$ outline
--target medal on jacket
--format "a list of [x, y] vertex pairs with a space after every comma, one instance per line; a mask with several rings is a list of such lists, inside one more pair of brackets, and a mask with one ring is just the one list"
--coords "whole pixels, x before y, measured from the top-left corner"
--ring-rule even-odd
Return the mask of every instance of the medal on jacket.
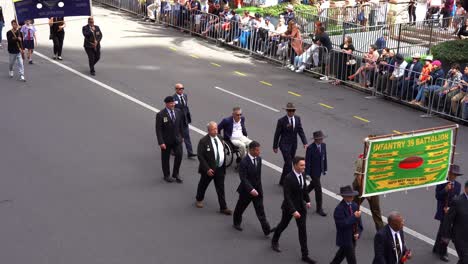
[[210, 150], [211, 152], [210, 145], [207, 145], [207, 149], [208, 153]]
[[167, 123], [168, 121], [167, 117], [164, 117], [163, 120], [164, 123]]

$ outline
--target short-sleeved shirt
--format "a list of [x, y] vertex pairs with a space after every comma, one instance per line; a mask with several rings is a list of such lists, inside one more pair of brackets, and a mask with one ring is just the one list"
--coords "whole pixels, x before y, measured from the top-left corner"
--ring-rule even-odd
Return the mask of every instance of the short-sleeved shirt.
[[[462, 88], [461, 86], [461, 91], [466, 93], [467, 91], [468, 93], [468, 85], [466, 84], [461, 84]], [[460, 79], [468, 83], [468, 74], [463, 74], [462, 78]]]
[[34, 40], [34, 35], [36, 31], [36, 28], [32, 25], [26, 26], [28, 25], [23, 25], [20, 30], [23, 34], [24, 38], [24, 40]]

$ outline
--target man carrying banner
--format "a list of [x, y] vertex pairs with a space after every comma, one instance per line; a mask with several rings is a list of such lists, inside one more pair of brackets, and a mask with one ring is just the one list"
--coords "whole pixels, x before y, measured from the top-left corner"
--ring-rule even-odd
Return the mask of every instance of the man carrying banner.
[[88, 24], [82, 28], [82, 32], [84, 37], [84, 47], [88, 57], [90, 70], [90, 74], [94, 76], [95, 72], [94, 65], [99, 61], [100, 57], [100, 42], [102, 39], [102, 33], [100, 30], [99, 26], [94, 25], [94, 21], [93, 17], [88, 17]]
[[435, 219], [440, 221], [439, 229], [438, 230], [436, 240], [433, 249], [433, 253], [438, 254], [442, 261], [449, 262], [447, 251], [448, 244], [443, 242], [441, 239], [441, 234], [443, 225], [443, 221], [447, 213], [453, 202], [454, 198], [460, 194], [461, 190], [461, 184], [456, 181], [457, 176], [464, 175], [460, 171], [460, 167], [457, 165], [451, 165], [450, 170], [448, 176], [447, 183], [440, 184], [436, 186], [435, 192], [435, 196], [437, 200], [437, 210], [435, 215]]
[[23, 61], [24, 51], [22, 46], [22, 42], [23, 36], [19, 29], [18, 24], [16, 20], [11, 20], [12, 29], [7, 32], [8, 49], [9, 55], [9, 75], [11, 79], [14, 76], [13, 67], [16, 64], [21, 81], [26, 81], [24, 75], [24, 66]]

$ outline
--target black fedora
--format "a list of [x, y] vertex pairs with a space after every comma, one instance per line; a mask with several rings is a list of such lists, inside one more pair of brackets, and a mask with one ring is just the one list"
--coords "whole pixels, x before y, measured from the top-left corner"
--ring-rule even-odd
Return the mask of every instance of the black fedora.
[[360, 194], [356, 191], [354, 191], [350, 185], [346, 185], [348, 186], [340, 187], [340, 193], [338, 193], [338, 195], [343, 196], [356, 196]]
[[293, 103], [289, 102], [285, 105], [287, 106], [283, 109], [288, 110], [296, 110], [296, 109]]
[[313, 139], [322, 139], [326, 137], [320, 129], [319, 131], [317, 131], [313, 132]]
[[450, 167], [450, 169], [449, 173], [450, 173], [457, 176], [461, 176], [464, 174], [460, 172], [460, 168], [459, 165], [452, 164]]

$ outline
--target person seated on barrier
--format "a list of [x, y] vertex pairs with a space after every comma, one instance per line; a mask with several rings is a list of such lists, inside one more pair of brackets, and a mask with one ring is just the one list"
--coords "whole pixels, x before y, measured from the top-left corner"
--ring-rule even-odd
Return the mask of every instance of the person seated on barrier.
[[[269, 34], [269, 35], [271, 39], [271, 43], [268, 48], [266, 52], [268, 54], [272, 56], [279, 56], [282, 54], [278, 54], [278, 48], [282, 40], [280, 35], [284, 34], [287, 30], [287, 26], [285, 23], [285, 19], [284, 19], [281, 14], [279, 21], [275, 30]], [[280, 61], [283, 58], [279, 58]]]
[[[421, 88], [427, 85], [426, 84], [426, 83], [428, 80], [432, 71], [432, 65], [433, 57], [432, 55], [428, 55], [424, 60], [425, 60], [425, 63], [421, 71], [421, 73], [417, 82], [416, 83], [416, 89], [415, 89], [419, 95], [419, 90], [423, 89]], [[413, 104], [416, 103], [416, 100], [413, 100], [409, 103]]]
[[155, 21], [155, 22], [159, 21], [159, 17], [161, 4], [161, 0], [154, 0], [152, 4], [148, 5], [147, 10], [147, 16], [151, 21]]
[[224, 11], [220, 13], [220, 19], [219, 23], [215, 25], [216, 32], [218, 32], [218, 40], [225, 42], [227, 36], [230, 32], [231, 19], [233, 15], [231, 11], [228, 6], [229, 5], [225, 5], [223, 10]]
[[232, 116], [224, 118], [218, 125], [218, 132], [220, 135], [223, 130], [223, 137], [225, 141], [230, 142], [235, 146], [239, 148], [240, 154], [240, 158], [243, 158], [247, 152], [248, 145], [253, 141], [247, 137], [247, 132], [245, 124], [245, 118], [242, 114], [242, 109], [239, 107], [234, 107], [232, 112]]
[[164, 0], [161, 0], [160, 13], [159, 21], [165, 24], [165, 26], [168, 26], [168, 24], [172, 23], [171, 18], [171, 9], [172, 9], [171, 5], [168, 1]]
[[403, 55], [401, 54], [396, 54], [395, 57], [395, 64], [394, 69], [390, 77], [389, 78], [390, 83], [387, 87], [387, 93], [388, 91], [391, 96], [397, 96], [401, 93], [398, 90], [399, 84], [403, 81], [405, 69], [406, 69], [407, 63], [404, 59]]
[[235, 10], [231, 10], [231, 12], [228, 30], [225, 35], [225, 40], [229, 45], [233, 45], [234, 43], [233, 41], [239, 38], [240, 34], [241, 26], [241, 19], [239, 15], [237, 14]]
[[303, 52], [303, 42], [302, 38], [301, 33], [295, 21], [294, 20], [290, 20], [288, 24], [288, 28], [287, 31], [281, 36], [283, 37], [290, 40], [289, 50], [290, 56], [289, 64], [287, 66], [288, 68], [292, 68], [294, 64], [294, 60], [296, 55], [301, 55]]
[[258, 29], [257, 54], [258, 53], [262, 55], [267, 51], [270, 45], [271, 41], [270, 35], [271, 33], [272, 35], [275, 30], [274, 26], [271, 22], [271, 18], [267, 16], [264, 19], [260, 29]]
[[[459, 103], [465, 103], [468, 101], [466, 100], [468, 89], [468, 67], [467, 65], [464, 69], [464, 73], [459, 83], [459, 92], [451, 98], [451, 115], [458, 116], [459, 114], [458, 107], [459, 109]], [[464, 114], [466, 115], [466, 111]]]
[[338, 64], [338, 67], [335, 73], [338, 78], [331, 84], [337, 85], [341, 84], [341, 81], [346, 81], [348, 77], [354, 70], [356, 63], [356, 58], [352, 54], [355, 49], [352, 43], [352, 36], [346, 36], [344, 42], [340, 46], [340, 51], [338, 54], [337, 59], [334, 64], [334, 65]]
[[374, 45], [370, 45], [368, 53], [365, 54], [363, 58], [363, 65], [353, 74], [348, 77], [349, 80], [354, 80], [357, 75], [359, 76], [359, 81], [361, 85], [362, 86], [366, 86], [370, 84], [369, 79], [368, 81], [368, 76], [371, 71], [375, 71], [376, 65], [376, 63], [379, 57], [379, 53], [377, 51], [377, 47]]
[[376, 88], [377, 92], [386, 93], [387, 93], [387, 87], [390, 82], [389, 78], [392, 74], [395, 68], [395, 59], [394, 52], [388, 48], [383, 48], [382, 53], [377, 61], [376, 71], [377, 73], [377, 80], [375, 88]]
[[457, 36], [461, 39], [468, 39], [468, 16], [466, 19], [465, 17], [465, 22], [463, 26], [461, 26], [460, 30], [458, 32]]
[[316, 37], [319, 39], [322, 46], [320, 57], [321, 57], [322, 64], [321, 73], [325, 75], [325, 76], [320, 77], [320, 80], [327, 81], [329, 80], [328, 77], [330, 74], [331, 54], [333, 50], [333, 46], [329, 36], [325, 31], [325, 27], [324, 26], [320, 26], [317, 31], [317, 33]]
[[295, 57], [294, 64], [292, 68], [291, 66], [291, 70], [296, 72], [297, 73], [302, 73], [306, 67], [309, 62], [310, 64], [310, 59], [314, 60], [313, 61], [313, 65], [314, 67], [318, 67], [319, 63], [319, 50], [321, 46], [320, 40], [317, 40], [311, 44], [302, 54]]
[[255, 13], [255, 17], [251, 22], [252, 42], [251, 40], [252, 46], [253, 47], [250, 47], [252, 51], [260, 51], [259, 46], [260, 39], [263, 37], [264, 33], [263, 27], [265, 23], [264, 22], [262, 15], [259, 13]]
[[219, 23], [220, 18], [219, 16], [221, 12], [221, 7], [219, 3], [220, 2], [215, 2], [211, 9], [210, 11], [209, 9], [209, 17], [207, 22], [206, 23], [205, 29], [202, 33], [203, 36], [207, 36], [209, 32], [210, 33], [210, 37], [216, 36], [211, 34], [216, 24]]
[[443, 111], [448, 112], [450, 103], [452, 97], [460, 91], [458, 86], [460, 81], [462, 77], [462, 73], [461, 72], [459, 63], [454, 63], [451, 67], [445, 78], [446, 78], [444, 83], [442, 87], [438, 89], [434, 92], [434, 98], [433, 103], [437, 105], [440, 109], [441, 105], [443, 107]]
[[412, 62], [407, 65], [405, 72], [404, 81], [400, 82], [400, 86], [399, 89], [401, 92], [400, 97], [401, 95], [402, 100], [409, 101], [413, 100], [413, 99], [416, 95], [414, 92], [415, 84], [419, 77], [423, 67], [422, 63], [420, 61], [420, 55], [421, 54], [417, 53], [412, 56]]
[[[426, 99], [432, 92], [438, 89], [442, 86], [442, 78], [444, 77], [445, 73], [443, 69], [442, 68], [442, 63], [438, 60], [436, 60], [432, 62], [432, 70], [424, 86], [421, 86], [415, 99], [412, 103], [413, 104], [421, 106], [424, 106]], [[426, 95], [427, 92], [427, 97]]]

